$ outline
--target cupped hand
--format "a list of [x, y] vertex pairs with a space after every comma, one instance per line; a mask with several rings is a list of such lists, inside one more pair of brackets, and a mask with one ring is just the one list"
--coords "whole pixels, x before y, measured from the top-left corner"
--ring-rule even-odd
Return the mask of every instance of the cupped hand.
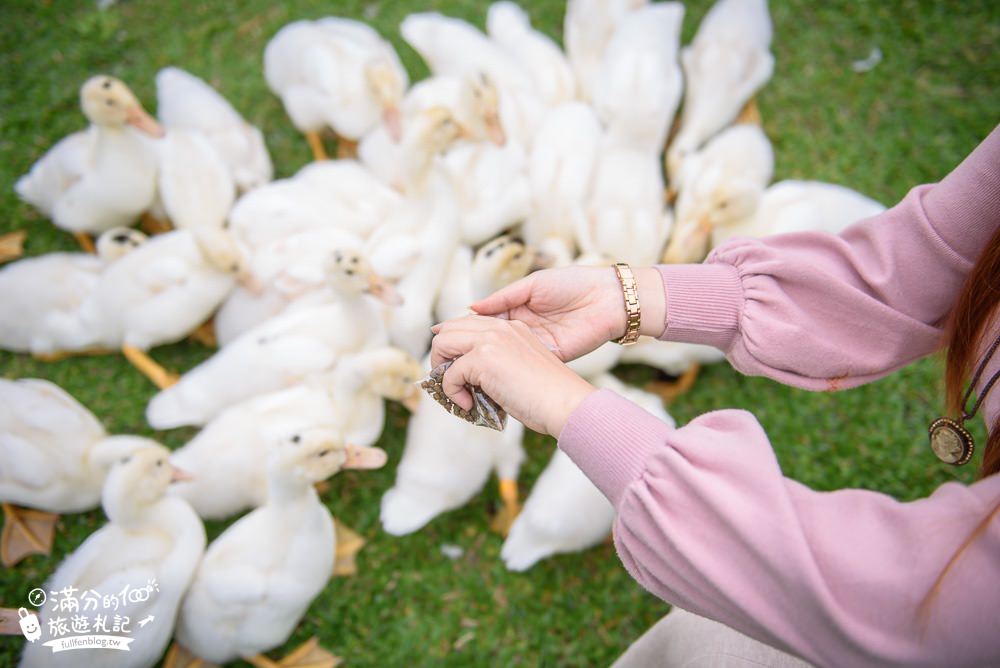
[[474, 315], [442, 322], [432, 342], [431, 359], [432, 368], [448, 360], [455, 360], [445, 373], [442, 382], [444, 392], [463, 409], [469, 410], [472, 406], [472, 398], [466, 386], [478, 386], [512, 416], [531, 429], [558, 437], [570, 414], [595, 389], [571, 370], [544, 344], [527, 324], [521, 321]]
[[[494, 316], [524, 323], [533, 334], [563, 362], [568, 362], [595, 349], [604, 343], [623, 336], [626, 326], [626, 314], [621, 285], [612, 267], [582, 267], [576, 266], [536, 272], [471, 305], [477, 314]], [[663, 329], [663, 284], [654, 268], [635, 270], [640, 293], [643, 333], [657, 336]]]

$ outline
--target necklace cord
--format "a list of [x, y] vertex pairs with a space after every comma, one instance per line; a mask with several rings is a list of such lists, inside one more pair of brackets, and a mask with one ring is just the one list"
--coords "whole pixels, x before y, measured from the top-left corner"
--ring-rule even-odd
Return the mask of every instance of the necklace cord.
[[1000, 345], [1000, 336], [998, 336], [991, 345], [987, 352], [978, 366], [962, 399], [962, 421], [968, 420], [975, 416], [988, 393], [1000, 378], [1000, 371], [998, 371], [991, 376], [978, 396], [976, 401], [971, 411], [966, 411], [966, 404], [987, 365]]

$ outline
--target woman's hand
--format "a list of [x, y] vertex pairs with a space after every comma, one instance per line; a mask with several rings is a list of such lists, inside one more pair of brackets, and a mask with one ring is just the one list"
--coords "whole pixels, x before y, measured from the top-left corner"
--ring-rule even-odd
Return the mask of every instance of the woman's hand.
[[530, 429], [558, 437], [570, 414], [595, 388], [572, 371], [545, 346], [524, 322], [474, 315], [443, 322], [437, 326], [438, 331], [432, 342], [431, 353], [432, 368], [448, 360], [455, 360], [445, 373], [442, 382], [444, 392], [466, 411], [472, 407], [472, 398], [467, 385], [478, 386], [510, 414]]
[[[535, 272], [470, 306], [477, 314], [497, 316], [522, 323], [565, 363], [595, 349], [604, 343], [622, 337], [626, 327], [626, 313], [621, 285], [613, 267], [568, 267]], [[635, 269], [642, 312], [640, 333], [658, 337], [663, 331], [665, 300], [661, 277], [654, 267]]]

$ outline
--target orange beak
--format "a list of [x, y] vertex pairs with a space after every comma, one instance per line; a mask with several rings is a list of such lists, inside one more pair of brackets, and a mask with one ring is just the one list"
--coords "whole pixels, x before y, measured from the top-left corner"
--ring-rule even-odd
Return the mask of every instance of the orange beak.
[[373, 272], [368, 275], [368, 286], [367, 291], [388, 306], [399, 306], [403, 304], [403, 299], [393, 285]]
[[172, 467], [171, 483], [184, 482], [189, 482], [195, 480], [195, 476], [189, 472], [175, 466]]
[[419, 405], [421, 398], [421, 394], [420, 387], [415, 383], [403, 398], [401, 402], [411, 413], [415, 413]]
[[497, 114], [494, 112], [487, 115], [484, 121], [488, 138], [497, 146], [504, 146], [506, 142], [506, 136]]
[[383, 120], [393, 141], [397, 143], [402, 139], [402, 125], [401, 116], [398, 108], [394, 105], [383, 108]]
[[376, 447], [367, 447], [347, 445], [345, 449], [347, 454], [347, 459], [341, 468], [348, 469], [375, 469], [383, 467], [387, 461], [387, 455], [384, 450]]
[[127, 109], [126, 119], [126, 123], [152, 137], [156, 138], [160, 138], [164, 136], [165, 132], [162, 126], [138, 104]]

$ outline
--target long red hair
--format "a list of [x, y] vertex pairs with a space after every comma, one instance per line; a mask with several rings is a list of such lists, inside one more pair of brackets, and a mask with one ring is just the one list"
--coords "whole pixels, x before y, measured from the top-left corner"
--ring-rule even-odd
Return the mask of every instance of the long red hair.
[[[945, 339], [948, 347], [945, 377], [946, 400], [948, 408], [957, 418], [965, 408], [961, 405], [965, 386], [979, 362], [978, 355], [984, 348], [986, 335], [991, 332], [1000, 303], [1000, 228], [994, 234], [970, 273], [948, 319]], [[969, 546], [981, 536], [1000, 513], [1000, 501], [986, 514], [945, 566], [925, 598], [921, 607], [921, 615], [925, 618], [947, 575]], [[983, 457], [978, 473], [979, 479], [1000, 473], [1000, 416], [989, 426], [989, 435], [983, 450]], [[992, 391], [1000, 391], [999, 386]]]

